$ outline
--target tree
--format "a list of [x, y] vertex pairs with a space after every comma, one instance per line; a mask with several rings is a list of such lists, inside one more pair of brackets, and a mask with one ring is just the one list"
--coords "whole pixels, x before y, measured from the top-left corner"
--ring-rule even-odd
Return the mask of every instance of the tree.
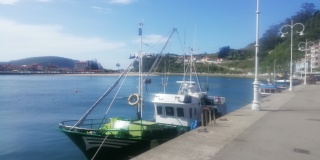
[[88, 69], [92, 70], [96, 70], [100, 69], [99, 64], [97, 61], [98, 60], [90, 60], [92, 61], [88, 61], [89, 66], [88, 64]]
[[225, 47], [221, 47], [218, 53], [218, 57], [220, 58], [224, 58], [227, 57], [230, 50], [230, 46], [223, 46]]
[[120, 64], [118, 63], [117, 62], [116, 66], [119, 72], [119, 70]]
[[313, 3], [303, 3], [301, 6], [301, 10], [294, 16], [292, 16], [292, 19], [297, 22], [304, 23], [306, 23], [308, 19], [312, 17], [316, 13], [317, 9], [316, 11], [315, 6]]

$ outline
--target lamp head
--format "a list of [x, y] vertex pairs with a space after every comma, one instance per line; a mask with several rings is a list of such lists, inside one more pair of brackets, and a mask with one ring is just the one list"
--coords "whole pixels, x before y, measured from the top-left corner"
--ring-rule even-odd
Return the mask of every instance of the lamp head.
[[301, 51], [302, 49], [302, 47], [300, 47], [297, 49]]
[[285, 34], [281, 34], [281, 37], [285, 37]]
[[305, 34], [303, 32], [302, 33], [301, 31], [299, 35], [301, 36]]

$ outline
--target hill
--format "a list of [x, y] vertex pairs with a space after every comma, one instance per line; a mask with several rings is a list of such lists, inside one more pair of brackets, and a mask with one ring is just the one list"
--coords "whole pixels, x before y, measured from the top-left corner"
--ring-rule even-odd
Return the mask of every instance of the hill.
[[24, 65], [28, 65], [37, 64], [43, 66], [54, 65], [60, 68], [74, 68], [75, 64], [76, 61], [77, 63], [77, 60], [74, 60], [66, 58], [53, 56], [45, 56], [43, 57], [34, 57], [17, 60], [13, 60], [8, 62], [2, 62], [5, 64], [20, 65], [18, 66]]

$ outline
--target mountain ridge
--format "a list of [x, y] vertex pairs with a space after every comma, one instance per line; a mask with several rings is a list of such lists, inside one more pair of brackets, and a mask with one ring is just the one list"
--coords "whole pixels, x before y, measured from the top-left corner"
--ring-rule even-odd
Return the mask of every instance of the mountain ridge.
[[0, 62], [0, 64], [4, 64], [19, 65], [28, 65], [37, 64], [43, 66], [55, 65], [56, 66], [60, 68], [74, 68], [76, 62], [80, 61], [67, 58], [55, 56], [41, 56], [39, 57], [32, 57], [21, 59], [16, 60], [12, 60], [8, 62]]

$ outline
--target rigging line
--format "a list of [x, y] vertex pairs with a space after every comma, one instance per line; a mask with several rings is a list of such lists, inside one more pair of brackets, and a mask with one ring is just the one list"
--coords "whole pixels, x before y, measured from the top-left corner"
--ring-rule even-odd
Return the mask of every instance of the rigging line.
[[[149, 70], [149, 73], [148, 71], [147, 75], [145, 79], [149, 77], [151, 72], [152, 72], [157, 64], [158, 64], [161, 57], [159, 59], [158, 55], [155, 61]], [[169, 37], [168, 38], [168, 39], [162, 49], [160, 53], [161, 56], [164, 50], [167, 46], [167, 45], [173, 34], [177, 29], [175, 28], [173, 28]]]
[[[149, 47], [148, 50], [152, 50], [151, 49], [157, 52], [162, 52], [154, 47], [155, 46], [158, 44], [160, 44], [160, 42], [162, 42], [165, 37], [166, 39], [166, 36], [162, 36], [157, 42], [152, 45], [149, 45], [149, 44], [142, 41], [143, 44]], [[169, 31], [166, 35], [169, 35], [170, 38], [170, 33], [173, 31]]]
[[[189, 71], [190, 64], [188, 64], [184, 70], [183, 80], [181, 81], [185, 82], [186, 80], [186, 74], [188, 69]], [[185, 88], [183, 86], [184, 84], [185, 83], [181, 83], [180, 86], [179, 90], [180, 90], [181, 92], [182, 88]]]
[[157, 70], [159, 65], [163, 58], [162, 54], [157, 55], [160, 56], [159, 62], [158, 62], [154, 68], [154, 72], [155, 71]]
[[107, 109], [106, 113], [105, 114], [106, 116], [113, 103], [120, 90], [123, 85], [123, 84], [125, 81], [128, 75], [127, 73], [126, 75], [121, 83], [121, 84], [118, 89], [116, 93], [115, 94], [115, 95], [112, 100], [108, 108]]
[[[159, 65], [160, 65], [160, 63], [162, 60], [164, 56], [163, 53], [164, 52], [166, 48], [165, 48], [161, 51], [160, 56], [161, 56], [158, 63], [157, 64], [154, 70], [155, 72], [157, 70]], [[168, 39], [168, 44], [167, 42], [168, 46], [167, 48], [170, 48], [168, 49], [167, 49], [167, 53], [169, 53], [169, 51], [172, 44], [172, 40]]]
[[177, 33], [178, 39], [180, 43], [182, 50], [183, 53], [185, 53], [185, 50], [181, 41], [181, 39], [179, 35], [178, 30], [176, 31]]
[[201, 93], [202, 91], [200, 84], [198, 73], [196, 72], [196, 68], [197, 67], [193, 66], [195, 72], [198, 85], [198, 87], [200, 91]]
[[184, 47], [185, 45], [185, 38], [184, 40], [184, 44], [182, 44], [181, 38], [180, 38], [178, 30], [176, 31], [177, 33], [178, 39], [180, 43], [183, 54], [183, 64], [184, 68], [183, 66], [184, 69], [183, 74], [184, 72], [183, 81], [185, 81], [186, 71], [185, 73], [186, 68], [185, 63], [185, 58], [186, 52]]
[[[107, 109], [107, 110], [102, 120], [101, 121], [100, 126], [99, 124], [99, 128], [102, 126], [103, 122], [106, 118], [107, 114], [113, 103], [115, 99], [118, 94], [118, 93], [122, 86], [124, 82], [128, 75], [127, 73], [126, 75], [118, 89], [115, 95], [108, 108]], [[126, 70], [125, 72], [127, 72], [132, 69], [128, 69], [130, 70]]]
[[124, 74], [128, 72], [128, 71], [131, 67], [133, 64], [137, 59], [135, 59], [127, 68], [118, 78], [103, 94], [87, 111], [76, 123], [75, 125], [70, 128], [70, 130], [74, 129], [76, 127], [80, 126], [85, 121], [87, 117], [92, 111], [102, 100], [103, 99], [114, 89], [117, 84], [118, 86], [118, 84], [120, 80], [123, 76]]
[[146, 84], [145, 86], [144, 99], [143, 100], [148, 97], [148, 88]]

